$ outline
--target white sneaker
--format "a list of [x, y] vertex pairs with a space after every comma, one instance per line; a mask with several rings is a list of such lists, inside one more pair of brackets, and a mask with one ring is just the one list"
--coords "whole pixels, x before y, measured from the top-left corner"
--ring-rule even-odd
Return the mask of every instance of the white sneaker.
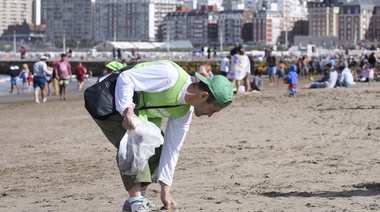
[[[144, 198], [143, 203], [139, 208], [134, 211], [133, 212], [141, 212], [156, 210], [156, 206], [154, 202], [151, 201], [146, 198]], [[127, 200], [125, 200], [123, 207], [122, 212], [132, 212], [131, 206], [130, 205], [128, 198]]]

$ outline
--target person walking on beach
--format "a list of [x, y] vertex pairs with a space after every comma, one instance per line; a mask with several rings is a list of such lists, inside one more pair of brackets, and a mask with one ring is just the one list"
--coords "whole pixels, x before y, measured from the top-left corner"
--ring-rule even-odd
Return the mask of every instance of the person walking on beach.
[[269, 52], [269, 54], [266, 61], [266, 64], [268, 68], [268, 74], [270, 78], [270, 82], [269, 86], [273, 86], [274, 85], [276, 70], [276, 59], [274, 55], [273, 56], [273, 52]]
[[288, 85], [289, 98], [290, 97], [295, 97], [295, 96], [298, 91], [298, 81], [297, 66], [294, 64], [292, 64], [289, 68], [289, 72], [288, 76], [284, 79]]
[[40, 103], [38, 96], [38, 92], [40, 88], [41, 91], [41, 94], [42, 102], [46, 102], [47, 101], [46, 94], [45, 85], [46, 87], [46, 74], [50, 75], [53, 73], [47, 68], [46, 59], [48, 59], [44, 56], [40, 56], [40, 61], [36, 62], [33, 66], [33, 76], [34, 74], [33, 81], [34, 93], [35, 101], [36, 103]]
[[18, 66], [13, 62], [11, 62], [10, 65], [11, 65], [10, 68], [10, 73], [11, 81], [10, 79], [11, 85], [11, 89], [9, 93], [13, 93], [14, 87], [16, 87], [18, 95], [19, 93], [20, 95], [20, 91], [18, 83], [19, 81], [20, 70]]
[[59, 80], [58, 79], [59, 84], [59, 88], [60, 100], [66, 100], [67, 88], [68, 84], [72, 81], [72, 75], [70, 63], [66, 60], [66, 54], [64, 53], [61, 54], [61, 59], [57, 64], [56, 66]]
[[82, 62], [79, 62], [78, 66], [76, 68], [76, 78], [78, 86], [78, 90], [81, 91], [84, 84], [85, 78], [85, 74], [87, 73], [86, 69], [82, 64]]
[[233, 82], [235, 82], [236, 95], [239, 95], [239, 90], [241, 83], [242, 80], [244, 80], [245, 90], [246, 95], [250, 90], [250, 84], [249, 77], [251, 69], [250, 66], [250, 61], [248, 57], [245, 53], [246, 52], [242, 51], [240, 47], [235, 47], [230, 51], [231, 59], [231, 63], [230, 70], [228, 74], [227, 78]]
[[46, 92], [46, 96], [49, 96], [51, 92], [51, 87], [53, 83], [53, 76], [52, 76], [54, 72], [54, 68], [52, 63], [47, 63], [47, 66], [48, 70], [52, 73], [50, 74], [45, 74], [46, 80], [46, 87], [45, 85]]
[[280, 60], [278, 67], [279, 70], [278, 74], [278, 78], [277, 85], [279, 85], [279, 83], [280, 79], [284, 79], [285, 77], [285, 72], [286, 66], [283, 61], [284, 60]]
[[226, 78], [228, 71], [229, 73], [229, 66], [230, 60], [230, 56], [224, 56], [221, 61], [220, 66], [220, 71], [221, 75], [225, 76]]
[[28, 87], [28, 78], [30, 70], [29, 69], [28, 65], [25, 63], [24, 65], [23, 63], [22, 70], [20, 73], [19, 78], [21, 78], [23, 83], [23, 89], [27, 89]]
[[59, 93], [59, 84], [58, 80], [59, 81], [57, 69], [57, 63], [58, 62], [54, 61], [50, 64], [52, 64], [52, 79], [54, 90], [54, 95], [56, 95], [56, 97]]
[[[149, 120], [161, 128], [162, 117], [169, 117], [166, 126], [164, 137], [164, 143], [156, 149], [155, 155], [150, 158], [145, 168], [136, 175], [132, 176], [122, 175], [124, 186], [129, 194], [129, 198], [124, 202], [123, 211], [142, 212], [151, 211], [149, 207], [155, 207], [146, 198], [147, 186], [153, 182], [158, 182], [161, 186], [161, 200], [164, 205], [164, 209], [169, 210], [178, 205], [171, 193], [174, 172], [177, 162], [180, 149], [184, 142], [192, 117], [193, 112], [198, 117], [205, 115], [209, 117], [225, 108], [232, 102], [233, 90], [231, 82], [226, 78], [220, 75], [215, 76], [207, 79], [196, 72], [196, 75], [201, 81], [192, 83], [189, 75], [182, 68], [172, 61], [165, 60], [140, 63], [131, 69], [121, 73], [118, 78], [115, 91], [115, 102], [118, 113], [111, 116], [104, 120], [94, 119], [110, 142], [117, 148], [126, 131], [136, 129], [131, 120], [137, 117], [141, 120]], [[174, 107], [159, 108], [144, 110], [139, 110], [137, 115], [134, 110], [142, 106], [164, 106], [162, 105]], [[133, 95], [138, 95], [140, 100], [137, 102], [133, 102]]]
[[28, 80], [28, 88], [27, 92], [31, 92], [30, 91], [33, 86], [33, 75], [30, 71], [29, 73]]
[[302, 64], [301, 75], [301, 79], [303, 76], [303, 79], [307, 79], [309, 75], [308, 60], [309, 59], [305, 56], [303, 56], [302, 59]]

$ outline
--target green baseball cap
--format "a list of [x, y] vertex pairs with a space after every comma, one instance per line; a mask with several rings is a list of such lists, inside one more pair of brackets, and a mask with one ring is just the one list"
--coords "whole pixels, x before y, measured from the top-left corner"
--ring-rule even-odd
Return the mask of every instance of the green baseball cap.
[[116, 61], [112, 61], [110, 62], [106, 65], [106, 69], [107, 68], [113, 71], [118, 71], [124, 67], [125, 67], [125, 65]]
[[218, 103], [224, 108], [228, 106], [232, 101], [233, 93], [233, 87], [231, 82], [225, 77], [221, 75], [217, 75], [213, 77], [209, 78], [207, 78], [196, 72], [195, 74], [198, 79], [207, 85]]

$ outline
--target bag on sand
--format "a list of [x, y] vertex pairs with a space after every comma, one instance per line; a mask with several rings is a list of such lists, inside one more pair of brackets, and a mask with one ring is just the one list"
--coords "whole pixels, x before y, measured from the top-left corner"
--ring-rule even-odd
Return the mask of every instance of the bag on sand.
[[154, 155], [156, 148], [163, 144], [163, 137], [160, 129], [156, 125], [151, 122], [147, 121], [141, 121], [136, 118], [131, 120], [136, 130], [127, 130], [124, 136], [120, 142], [118, 153], [118, 164], [122, 175], [135, 175], [142, 171], [146, 165], [150, 157]]

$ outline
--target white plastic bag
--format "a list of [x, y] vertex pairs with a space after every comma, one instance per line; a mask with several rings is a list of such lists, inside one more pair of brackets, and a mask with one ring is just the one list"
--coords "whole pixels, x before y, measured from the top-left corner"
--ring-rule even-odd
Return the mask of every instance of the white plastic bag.
[[156, 148], [163, 144], [163, 136], [161, 135], [161, 131], [156, 125], [151, 122], [147, 121], [141, 121], [136, 118], [131, 120], [136, 130], [127, 130], [119, 145], [118, 156], [119, 169], [123, 175], [135, 175], [143, 170], [147, 163], [150, 157], [154, 155]]

